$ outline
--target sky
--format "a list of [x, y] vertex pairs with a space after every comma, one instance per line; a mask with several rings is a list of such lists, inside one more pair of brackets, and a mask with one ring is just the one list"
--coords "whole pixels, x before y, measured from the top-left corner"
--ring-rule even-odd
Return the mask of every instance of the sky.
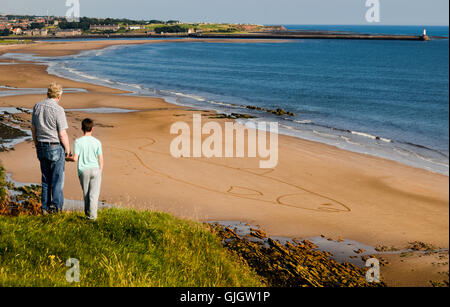
[[[366, 0], [94, 0], [78, 0], [80, 4], [80, 15], [90, 17], [103, 17], [126, 18], [144, 20], [156, 19], [161, 20], [178, 20], [186, 22], [213, 22], [236, 23], [275, 24], [326, 24], [335, 25], [368, 24], [365, 17], [367, 11]], [[449, 0], [375, 0], [380, 2], [380, 23], [372, 23], [371, 25], [449, 25]], [[48, 10], [50, 15], [65, 16], [67, 11], [66, 0], [0, 0], [0, 13], [9, 14], [46, 15]]]

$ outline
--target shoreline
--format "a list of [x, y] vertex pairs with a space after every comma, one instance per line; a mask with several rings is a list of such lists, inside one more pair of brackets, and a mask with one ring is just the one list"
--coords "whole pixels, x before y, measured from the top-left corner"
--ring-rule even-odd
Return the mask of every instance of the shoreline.
[[[195, 97], [191, 99], [191, 94], [178, 93], [171, 91], [146, 88], [139, 85], [122, 83], [90, 76], [78, 71], [59, 71], [53, 68], [52, 62], [45, 61], [45, 59], [34, 58], [38, 54], [31, 54], [31, 58], [14, 58], [14, 62], [21, 63], [37, 62], [47, 66], [47, 72], [58, 77], [84, 83], [92, 84], [117, 90], [138, 97], [160, 98], [166, 102], [177, 106], [201, 109], [205, 108], [213, 112], [229, 114], [235, 110], [236, 114], [247, 113], [255, 117], [255, 123], [260, 119], [268, 121], [273, 120], [280, 120], [279, 133], [283, 135], [303, 140], [329, 145], [343, 150], [384, 159], [449, 177], [448, 160], [444, 161], [438, 160], [437, 156], [446, 156], [446, 154], [432, 148], [406, 141], [399, 141], [368, 133], [320, 125], [315, 123], [302, 123], [279, 116], [271, 117], [263, 112], [258, 112], [258, 107], [226, 103], [219, 103], [215, 104], [207, 98], [201, 97], [203, 102], [198, 102]], [[84, 55], [82, 53], [117, 47], [125, 47], [129, 45], [135, 45], [129, 41], [116, 40], [117, 44], [108, 43], [95, 47], [96, 41], [90, 41], [95, 44], [77, 53], [69, 52], [62, 55]], [[199, 41], [223, 43], [256, 42], [272, 42], [281, 43], [281, 41], [273, 40], [252, 41], [248, 40], [241, 41], [235, 40], [196, 40]], [[322, 133], [331, 133], [333, 137], [339, 137], [345, 140], [336, 143], [336, 140], [320, 136]], [[395, 153], [396, 150], [411, 151], [416, 155], [406, 157]], [[164, 43], [168, 40], [151, 41], [136, 41], [136, 44], [143, 44]], [[178, 40], [174, 39], [169, 42], [181, 43], [194, 41], [192, 40]], [[421, 150], [427, 151], [422, 155]], [[378, 144], [374, 144], [372, 140]]]
[[[100, 124], [96, 132], [104, 144], [108, 160], [101, 200], [141, 210], [160, 210], [196, 220], [237, 220], [261, 227], [273, 236], [313, 238], [321, 234], [331, 238], [348, 238], [368, 245], [403, 246], [409, 242], [420, 241], [444, 248], [448, 248], [448, 177], [380, 158], [354, 153], [323, 144], [280, 135], [280, 164], [272, 171], [261, 171], [255, 159], [174, 159], [167, 154], [171, 137], [168, 132], [171, 123], [181, 120], [192, 121], [193, 108], [172, 105], [159, 98], [123, 96], [126, 92], [111, 88], [50, 76], [42, 65], [20, 63], [15, 65], [0, 65], [0, 83], [23, 88], [44, 88], [49, 80], [55, 80], [65, 87], [87, 89], [86, 93], [65, 93], [61, 106], [67, 109], [82, 109], [100, 107], [113, 107], [140, 111], [126, 114], [88, 114]], [[20, 163], [34, 157], [33, 146], [23, 142], [11, 153], [0, 153], [0, 161], [17, 182], [39, 182], [38, 163]], [[22, 46], [27, 51], [55, 56], [65, 53], [74, 54], [83, 50], [106, 45], [97, 42], [85, 45], [79, 43], [53, 44], [38, 43], [42, 48]], [[34, 95], [0, 97], [0, 106], [32, 107], [43, 95]], [[73, 165], [67, 165], [65, 198], [79, 199], [81, 195]], [[79, 121], [87, 113], [76, 111], [67, 112], [71, 142], [79, 135]], [[324, 199], [333, 199], [346, 205], [351, 211], [334, 213], [319, 210]], [[402, 279], [398, 270], [393, 268], [392, 277]], [[409, 277], [417, 282], [422, 277]], [[204, 111], [207, 119], [212, 113]], [[132, 139], [129, 134], [130, 130], [134, 132]], [[414, 258], [426, 267], [430, 266]], [[408, 261], [399, 265], [405, 267]], [[216, 120], [223, 124], [225, 120]]]

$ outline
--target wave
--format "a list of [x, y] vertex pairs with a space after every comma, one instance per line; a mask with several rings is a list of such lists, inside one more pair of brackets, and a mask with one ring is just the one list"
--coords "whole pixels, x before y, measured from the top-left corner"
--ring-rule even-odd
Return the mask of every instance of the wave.
[[236, 105], [228, 103], [223, 102], [219, 102], [211, 100], [207, 101], [212, 104], [217, 105], [231, 107], [237, 107]]
[[442, 156], [443, 157], [448, 158], [450, 157], [446, 154], [436, 149], [433, 149], [422, 145], [416, 144], [409, 142], [401, 142], [401, 143], [418, 148], [427, 150], [432, 151]]
[[99, 82], [103, 84], [115, 84], [111, 80], [104, 78], [97, 77], [80, 71], [66, 66], [64, 63], [53, 62], [49, 62], [48, 72], [62, 77], [66, 77], [64, 70], [67, 74], [67, 72], [72, 75], [69, 77], [73, 78], [74, 75], [80, 78], [74, 78], [78, 81], [86, 81], [84, 82], [88, 81], [86, 80]]
[[389, 139], [385, 138], [384, 138], [377, 136], [362, 132], [354, 131], [350, 131], [351, 134], [360, 136], [368, 138], [375, 140], [379, 140], [383, 141], [387, 143], [392, 143], [393, 141]]
[[435, 161], [437, 160], [430, 158], [432, 157], [427, 157], [411, 150], [408, 150], [404, 148], [394, 148], [394, 151], [399, 154], [403, 156], [408, 157], [413, 156], [421, 160], [425, 161], [434, 165], [438, 165], [447, 168], [449, 168], [449, 164], [448, 163], [444, 163], [440, 161]]
[[[351, 130], [334, 127], [314, 123], [312, 120], [292, 120], [294, 122], [299, 124], [308, 125], [313, 125], [315, 126], [324, 128], [344, 133], [347, 133], [367, 138], [374, 140], [381, 141], [388, 143], [393, 143], [393, 140], [389, 139], [390, 138], [381, 137], [362, 132], [354, 131]], [[290, 120], [286, 118], [286, 120]]]
[[182, 97], [191, 99], [203, 102], [207, 100], [206, 99], [200, 96], [199, 96], [192, 94], [188, 94], [177, 92], [170, 92], [173, 94], [179, 97]]
[[363, 145], [362, 144], [355, 142], [352, 141], [349, 137], [341, 136], [340, 136], [343, 140], [349, 144], [361, 146], [359, 145]]
[[293, 122], [295, 122], [299, 124], [311, 124], [315, 123], [311, 120], [293, 120]]

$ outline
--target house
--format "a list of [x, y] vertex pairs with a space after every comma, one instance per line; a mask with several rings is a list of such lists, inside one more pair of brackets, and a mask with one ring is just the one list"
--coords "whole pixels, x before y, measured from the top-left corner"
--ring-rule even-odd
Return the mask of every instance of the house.
[[82, 35], [82, 33], [81, 29], [69, 29], [65, 30], [58, 30], [54, 32], [54, 35], [58, 37], [63, 37], [78, 36]]
[[139, 25], [131, 25], [133, 26], [128, 26], [128, 29], [131, 30], [138, 30], [145, 29], [145, 26]]
[[48, 31], [45, 29], [35, 29], [33, 30], [28, 30], [24, 32], [25, 35], [30, 36], [46, 36], [48, 35]]
[[121, 27], [117, 24], [113, 25], [90, 25], [90, 30], [93, 31], [118, 31], [120, 28]]
[[21, 35], [23, 31], [22, 30], [21, 28], [15, 28], [12, 30], [13, 34], [17, 35]]

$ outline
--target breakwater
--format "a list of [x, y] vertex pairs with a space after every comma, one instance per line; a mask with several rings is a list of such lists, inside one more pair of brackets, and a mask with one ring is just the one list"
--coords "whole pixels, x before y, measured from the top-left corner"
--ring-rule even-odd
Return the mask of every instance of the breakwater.
[[137, 38], [191, 38], [214, 39], [330, 39], [353, 40], [392, 40], [415, 41], [427, 41], [431, 39], [445, 39], [448, 37], [434, 36], [430, 37], [421, 35], [396, 35], [388, 34], [384, 35], [364, 34], [345, 34], [324, 32], [298, 33], [289, 32], [263, 33], [235, 34], [197, 33], [193, 33], [189, 34], [185, 33], [163, 34], [116, 34], [94, 35], [85, 35], [58, 37], [59, 36], [28, 36], [4, 37], [4, 39], [13, 40], [21, 40], [26, 39], [30, 40], [77, 39], [114, 39]]

